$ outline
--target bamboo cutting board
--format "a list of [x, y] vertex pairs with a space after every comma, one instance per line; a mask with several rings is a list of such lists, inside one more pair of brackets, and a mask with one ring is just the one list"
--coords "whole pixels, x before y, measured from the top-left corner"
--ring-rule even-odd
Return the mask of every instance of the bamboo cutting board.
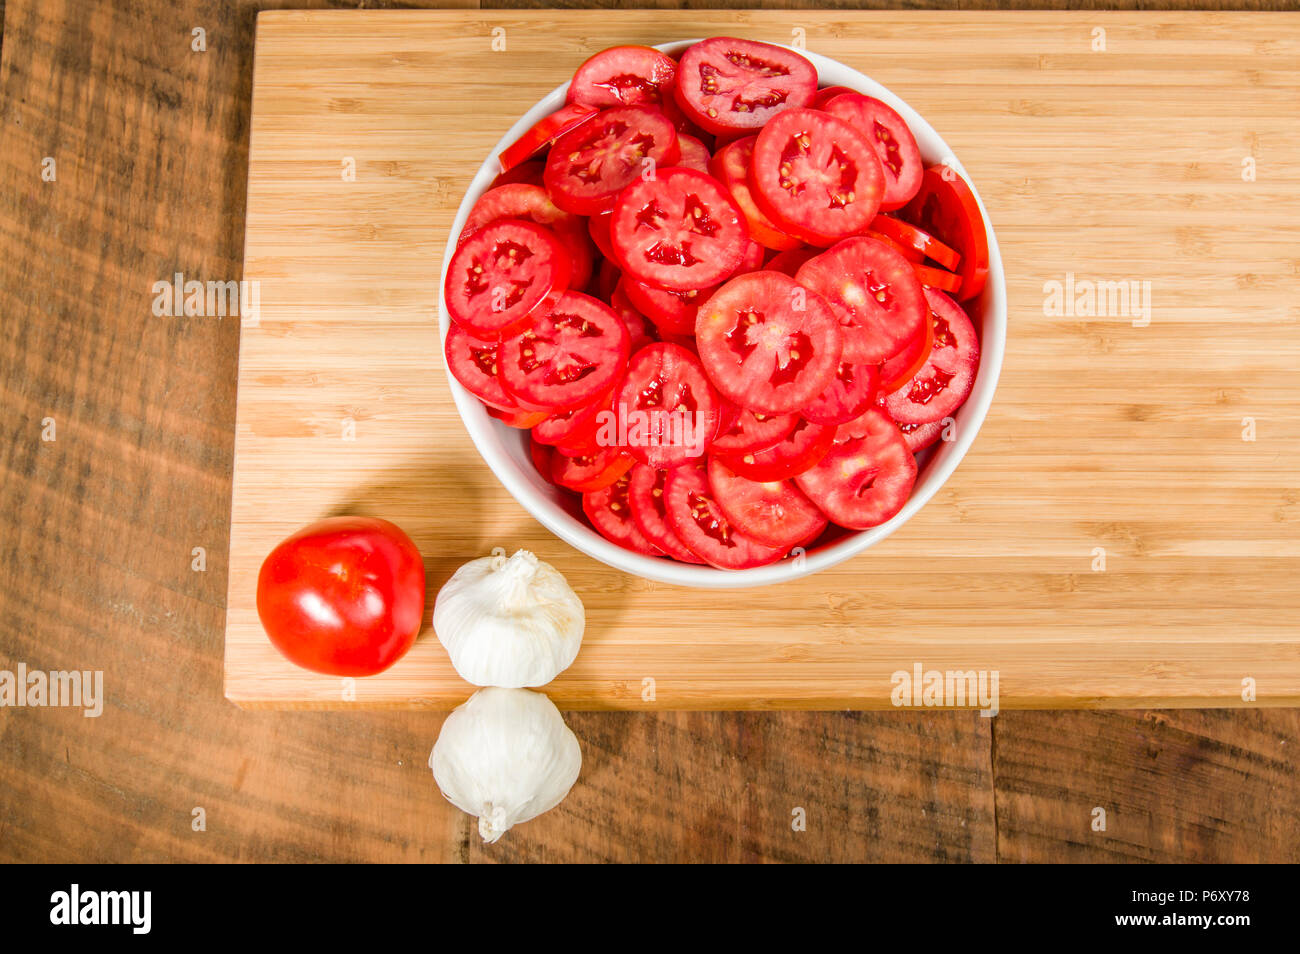
[[[1000, 707], [1294, 705], [1300, 701], [1300, 296], [1300, 92], [1300, 21], [1288, 15], [1041, 13], [965, 14], [813, 12], [263, 12], [257, 26], [244, 278], [260, 282], [260, 316], [243, 318], [226, 633], [226, 696], [241, 705], [453, 707], [469, 695], [429, 627], [397, 667], [354, 685], [297, 669], [281, 659], [260, 630], [253, 597], [262, 557], [297, 527], [329, 513], [366, 513], [390, 518], [410, 532], [426, 558], [429, 603], [456, 566], [497, 546], [530, 548], [565, 573], [588, 605], [588, 630], [578, 661], [546, 690], [562, 708], [888, 708], [895, 671], [997, 671]], [[629, 578], [575, 551], [546, 532], [501, 488], [470, 444], [447, 390], [437, 339], [437, 283], [448, 227], [473, 171], [512, 122], [594, 50], [621, 43], [653, 43], [717, 33], [799, 44], [865, 71], [905, 98], [946, 138], [981, 191], [1001, 242], [1011, 306], [1005, 363], [995, 403], [971, 451], [943, 490], [894, 536], [839, 567], [798, 583], [744, 591], [696, 591]], [[1102, 280], [1148, 287], [1150, 311], [1067, 308], [1060, 299]]]

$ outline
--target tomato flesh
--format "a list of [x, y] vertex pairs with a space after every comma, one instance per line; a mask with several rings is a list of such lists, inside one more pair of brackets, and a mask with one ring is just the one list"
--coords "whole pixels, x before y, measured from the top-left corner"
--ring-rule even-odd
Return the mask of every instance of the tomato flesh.
[[710, 172], [725, 185], [745, 218], [751, 238], [766, 248], [774, 250], [790, 250], [802, 247], [801, 240], [787, 233], [762, 212], [755, 201], [749, 183], [749, 168], [757, 136], [747, 136], [729, 143], [716, 153], [710, 163]]
[[933, 344], [925, 363], [911, 379], [885, 398], [885, 407], [894, 420], [902, 424], [923, 423], [940, 419], [955, 412], [970, 394], [979, 362], [980, 347], [973, 325], [961, 306], [941, 292], [926, 288], [925, 295], [932, 313], [933, 329]]
[[579, 104], [569, 104], [539, 121], [512, 144], [502, 151], [498, 159], [500, 172], [507, 173], [551, 145], [561, 136], [594, 117], [598, 111], [595, 107]]
[[648, 46], [615, 46], [596, 53], [579, 66], [571, 81], [567, 97], [569, 103], [580, 103], [600, 108], [619, 106], [657, 106], [671, 99], [677, 71], [677, 62], [660, 51]]
[[901, 208], [913, 198], [920, 187], [923, 171], [922, 159], [915, 139], [905, 121], [894, 109], [876, 98], [854, 93], [847, 93], [827, 100], [821, 108], [831, 115], [839, 117], [864, 133], [880, 161], [885, 180], [884, 190], [880, 201], [880, 209], [889, 210]]
[[666, 511], [669, 524], [684, 544], [701, 559], [713, 566], [723, 569], [744, 569], [775, 562], [783, 553], [782, 549], [762, 544], [737, 529], [725, 516], [713, 495], [703, 463], [678, 467], [669, 472], [665, 483]]
[[555, 204], [566, 211], [586, 215], [595, 215], [612, 207], [615, 198], [622, 189], [639, 179], [648, 168], [665, 168], [673, 165], [679, 157], [676, 130], [661, 111], [647, 107], [628, 106], [602, 110], [598, 115], [558, 139], [549, 154], [544, 174], [545, 185]]
[[662, 556], [664, 552], [644, 536], [633, 519], [629, 497], [630, 473], [626, 472], [607, 487], [583, 494], [582, 508], [594, 527], [607, 539], [628, 550], [650, 556]]
[[691, 135], [679, 132], [678, 137], [680, 156], [678, 162], [680, 166], [693, 169], [708, 174], [711, 154], [708, 148], [697, 138]]
[[761, 450], [728, 455], [717, 455], [732, 471], [751, 480], [763, 482], [784, 480], [794, 477], [815, 465], [828, 452], [836, 437], [836, 427], [812, 423], [804, 418], [798, 418], [792, 430], [776, 444]]
[[694, 333], [696, 315], [700, 304], [708, 299], [717, 288], [712, 287], [682, 291], [673, 291], [655, 288], [637, 281], [624, 278], [621, 283], [628, 300], [648, 317], [660, 333], [667, 335], [690, 335]]
[[818, 294], [807, 290], [783, 273], [765, 270], [742, 275], [727, 281], [699, 310], [696, 317], [696, 336], [701, 360], [711, 380], [723, 396], [744, 408], [772, 413], [794, 411], [818, 396], [827, 387], [839, 364], [843, 345], [839, 322], [827, 304]]
[[951, 271], [958, 268], [961, 258], [960, 254], [917, 227], [892, 216], [880, 215], [872, 222], [871, 229], [884, 235], [907, 251], [913, 252], [917, 257], [907, 256], [913, 261], [920, 262], [925, 258], [930, 258], [943, 268]]
[[814, 246], [826, 247], [866, 229], [878, 211], [885, 181], [879, 160], [866, 136], [844, 121], [827, 113], [808, 109], [789, 109], [774, 117], [757, 136], [749, 172], [750, 187], [760, 209], [787, 232]]
[[878, 392], [883, 395], [892, 393], [913, 377], [921, 369], [928, 358], [934, 341], [934, 325], [932, 311], [923, 324], [923, 333], [919, 335], [900, 352], [880, 365], [878, 379]]
[[664, 553], [678, 561], [695, 564], [704, 563], [678, 537], [667, 521], [665, 489], [669, 471], [638, 463], [629, 471], [630, 477], [629, 498], [633, 519], [645, 538]]
[[926, 168], [919, 192], [900, 214], [903, 219], [923, 230], [959, 255], [960, 300], [965, 301], [977, 297], [986, 285], [989, 266], [989, 250], [985, 225], [973, 192], [963, 179], [950, 167], [939, 165]]
[[794, 51], [761, 42], [725, 37], [715, 37], [696, 43], [683, 53], [678, 66], [677, 103], [688, 117], [703, 129], [717, 135], [761, 127], [780, 111], [809, 104], [817, 91], [817, 73], [812, 63]]
[[610, 226], [610, 240], [618, 262], [626, 275], [657, 288], [680, 291], [698, 289], [719, 283], [737, 269], [749, 246], [747, 229], [739, 209], [721, 183], [708, 174], [683, 167], [660, 169], [653, 178], [637, 180], [618, 196]]
[[630, 469], [635, 462], [633, 458], [617, 447], [601, 447], [591, 451], [571, 456], [557, 452], [552, 455], [552, 481], [556, 484], [581, 493], [593, 492], [611, 485]]
[[798, 415], [792, 414], [774, 415], [737, 408], [732, 405], [736, 412], [725, 428], [721, 428], [711, 447], [716, 454], [733, 455], [763, 450], [780, 442], [793, 430], [798, 420]]
[[481, 197], [470, 212], [459, 240], [461, 244], [483, 226], [502, 219], [514, 218], [529, 220], [550, 229], [569, 254], [571, 270], [568, 286], [579, 290], [586, 286], [591, 279], [594, 261], [591, 241], [585, 224], [579, 217], [561, 210], [552, 203], [543, 187], [522, 182], [492, 188]]
[[474, 338], [459, 325], [451, 323], [444, 345], [444, 353], [448, 369], [462, 386], [485, 404], [504, 410], [518, 410], [517, 401], [506, 391], [499, 378], [498, 354], [499, 341], [484, 341]]
[[492, 223], [478, 230], [453, 253], [449, 266], [444, 294], [449, 316], [476, 337], [486, 340], [497, 337], [526, 320], [552, 292], [566, 288], [571, 270], [568, 254], [552, 232], [534, 223], [518, 219], [508, 219]]
[[831, 382], [819, 397], [804, 407], [801, 414], [811, 422], [826, 425], [837, 425], [855, 418], [875, 402], [878, 386], [878, 371], [870, 364], [854, 364], [842, 361]]
[[608, 390], [619, 376], [629, 354], [629, 335], [626, 326], [608, 305], [582, 293], [565, 292], [550, 296], [527, 327], [502, 341], [498, 355], [501, 381], [512, 396], [524, 407], [563, 409], [577, 406]]
[[827, 527], [828, 520], [791, 481], [759, 482], [749, 480], [734, 473], [719, 458], [711, 458], [708, 464], [708, 478], [713, 497], [724, 514], [738, 530], [763, 544], [786, 550], [820, 534]]
[[399, 527], [383, 519], [343, 516], [324, 519], [299, 530], [276, 546], [262, 564], [257, 580], [256, 601], [258, 616], [271, 642], [292, 663], [316, 672], [340, 676], [370, 676], [388, 669], [410, 649], [422, 625], [425, 593], [425, 566], [416, 545]]
[[928, 310], [922, 288], [910, 263], [892, 248], [872, 239], [860, 236], [848, 239], [805, 263], [796, 275], [799, 284], [821, 295], [834, 307], [843, 326], [845, 360], [857, 363], [879, 363], [895, 355], [922, 333]]
[[835, 445], [816, 465], [795, 478], [795, 483], [824, 514], [839, 525], [851, 529], [865, 529], [882, 524], [897, 514], [906, 502], [915, 483], [917, 464], [895, 422], [879, 410], [869, 410], [858, 420], [864, 434]]

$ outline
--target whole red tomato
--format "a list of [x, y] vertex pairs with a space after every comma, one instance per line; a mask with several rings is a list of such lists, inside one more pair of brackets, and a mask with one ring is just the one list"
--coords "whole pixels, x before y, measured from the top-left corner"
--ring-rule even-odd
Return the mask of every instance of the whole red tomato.
[[408, 651], [422, 625], [426, 576], [421, 556], [410, 538], [397, 526], [383, 519], [347, 516], [323, 519], [302, 529], [280, 543], [263, 562], [258, 578], [257, 607], [262, 624], [274, 645], [293, 663], [317, 672], [343, 676], [368, 676], [384, 671]]

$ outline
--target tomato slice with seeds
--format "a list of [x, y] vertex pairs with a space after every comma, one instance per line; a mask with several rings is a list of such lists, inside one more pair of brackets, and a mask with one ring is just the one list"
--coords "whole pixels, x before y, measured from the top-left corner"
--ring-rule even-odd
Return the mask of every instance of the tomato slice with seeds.
[[545, 161], [541, 159], [533, 159], [519, 164], [500, 174], [490, 183], [490, 189], [513, 183], [524, 183], [542, 186]]
[[817, 71], [811, 62], [792, 50], [756, 41], [726, 37], [714, 37], [694, 44], [682, 54], [678, 67], [676, 99], [683, 112], [700, 127], [715, 134], [762, 127], [780, 111], [809, 104], [817, 91]]
[[986, 229], [977, 201], [971, 189], [955, 170], [942, 164], [926, 168], [919, 192], [900, 214], [904, 220], [918, 227], [960, 255], [961, 259], [957, 272], [961, 279], [960, 300], [964, 301], [978, 296], [986, 284], [989, 266], [989, 252]]
[[649, 556], [663, 556], [664, 552], [644, 536], [633, 519], [629, 500], [630, 472], [625, 472], [607, 487], [582, 494], [582, 508], [594, 528], [605, 538], [626, 549]]
[[709, 484], [705, 464], [699, 463], [675, 468], [669, 472], [665, 484], [666, 510], [668, 523], [685, 545], [708, 564], [723, 569], [744, 569], [775, 562], [784, 554], [782, 549], [762, 544], [742, 532], [730, 522], [720, 508]]
[[760, 244], [750, 239], [745, 247], [740, 263], [729, 277], [734, 277], [762, 269], [768, 250]]
[[541, 443], [530, 437], [530, 459], [538, 474], [544, 478], [548, 483], [552, 482], [551, 472], [553, 451], [551, 447]]
[[600, 108], [620, 106], [656, 106], [671, 98], [677, 70], [677, 62], [659, 50], [646, 46], [627, 45], [607, 48], [595, 54], [582, 63], [574, 73], [567, 95], [568, 102], [584, 104]]
[[827, 519], [807, 497], [789, 480], [766, 482], [751, 481], [734, 473], [715, 456], [708, 461], [708, 478], [713, 497], [726, 518], [740, 531], [763, 544], [786, 550], [820, 534], [828, 523]]
[[926, 288], [925, 295], [932, 311], [934, 333], [932, 349], [924, 365], [911, 379], [885, 398], [884, 406], [894, 420], [902, 424], [923, 423], [940, 419], [955, 412], [970, 394], [979, 361], [980, 347], [973, 325], [963, 309], [946, 294]]
[[917, 143], [906, 122], [894, 109], [876, 98], [856, 93], [848, 93], [828, 99], [821, 108], [864, 132], [880, 161], [885, 178], [885, 185], [879, 207], [885, 210], [900, 209], [912, 199], [920, 187], [923, 171], [923, 163]]
[[476, 231], [486, 225], [502, 219], [525, 219], [551, 229], [569, 254], [571, 270], [569, 286], [577, 289], [584, 288], [591, 279], [594, 261], [592, 243], [587, 233], [587, 227], [581, 218], [561, 210], [552, 203], [544, 188], [538, 185], [523, 183], [513, 183], [491, 189], [484, 193], [472, 208], [458, 242], [463, 243]]
[[543, 444], [553, 446], [563, 445], [590, 424], [594, 430], [594, 419], [600, 410], [612, 408], [614, 389], [612, 388], [588, 403], [554, 413], [531, 430], [533, 438]]
[[612, 207], [615, 198], [622, 189], [640, 178], [647, 169], [671, 167], [679, 157], [676, 129], [661, 111], [648, 107], [629, 106], [607, 109], [557, 140], [548, 157], [544, 177], [546, 187], [556, 205], [566, 211], [586, 215], [595, 215]]
[[535, 311], [552, 292], [566, 289], [570, 273], [569, 256], [553, 232], [534, 223], [518, 219], [507, 219], [492, 223], [478, 230], [453, 253], [448, 269], [444, 294], [449, 316], [476, 337], [483, 339], [495, 338], [519, 325]]
[[[868, 229], [863, 235], [881, 242], [899, 252], [902, 256], [915, 265], [923, 262], [925, 257], [922, 253], [902, 245], [899, 241], [884, 234]], [[876, 221], [880, 220], [879, 216]]]
[[619, 442], [638, 460], [659, 468], [669, 468], [700, 457], [713, 439], [721, 409], [719, 397], [707, 378], [698, 358], [682, 346], [665, 342], [647, 345], [637, 353], [629, 364], [616, 404]]
[[845, 94], [856, 94], [856, 91], [848, 87], [836, 85], [819, 89], [809, 104], [809, 108], [818, 109], [822, 109], [830, 101], [836, 97]]
[[570, 408], [586, 402], [610, 388], [621, 372], [629, 354], [629, 333], [619, 317], [608, 305], [582, 293], [565, 292], [549, 297], [524, 329], [502, 340], [498, 356], [501, 381], [521, 406], [557, 409]]
[[938, 442], [943, 435], [945, 421], [941, 419], [935, 421], [919, 424], [907, 424], [899, 425], [899, 429], [903, 436], [908, 448], [914, 455]]
[[845, 345], [844, 359], [856, 363], [878, 363], [894, 356], [922, 333], [928, 311], [923, 290], [910, 262], [892, 248], [870, 238], [859, 236], [848, 239], [805, 263], [796, 275], [798, 283], [822, 296], [838, 310], [838, 317], [844, 325]]
[[926, 258], [930, 258], [944, 268], [951, 271], [958, 269], [961, 258], [960, 254], [917, 227], [892, 216], [880, 215], [872, 222], [871, 229], [882, 234], [903, 248], [905, 253], [910, 250], [920, 257], [908, 259], [919, 262]]
[[633, 458], [618, 447], [602, 447], [583, 454], [570, 456], [555, 451], [552, 456], [552, 479], [554, 483], [580, 493], [597, 491], [612, 484], [628, 471], [635, 462]]
[[695, 320], [699, 305], [708, 299], [717, 288], [711, 287], [681, 291], [662, 290], [625, 277], [619, 283], [629, 301], [649, 318], [662, 335], [693, 335], [695, 328]]
[[741, 409], [730, 405], [737, 412], [726, 428], [720, 430], [711, 447], [712, 452], [727, 455], [736, 455], [769, 448], [783, 440], [794, 428], [799, 418], [794, 414], [773, 415]]
[[879, 368], [878, 383], [878, 392], [882, 395], [892, 393], [913, 377], [921, 368], [928, 358], [934, 341], [934, 329], [933, 314], [923, 323], [924, 333], [918, 336], [898, 354], [882, 363]]
[[629, 498], [633, 519], [645, 538], [669, 556], [679, 561], [695, 564], [704, 563], [680, 539], [667, 522], [665, 488], [669, 471], [638, 463], [629, 472], [630, 477]]
[[642, 347], [656, 340], [652, 322], [631, 302], [626, 293], [624, 280], [620, 279], [608, 297], [610, 305], [619, 316], [628, 330], [630, 340], [629, 353], [633, 354]]
[[514, 428], [524, 430], [530, 430], [548, 417], [550, 412], [546, 410], [533, 410], [521, 408], [513, 409], [499, 409], [490, 405], [485, 405], [488, 415]]
[[759, 208], [787, 232], [815, 246], [826, 247], [865, 230], [876, 215], [886, 182], [879, 159], [865, 136], [848, 123], [825, 112], [795, 108], [778, 113], [758, 134], [749, 171], [750, 186]]
[[961, 284], [960, 277], [946, 270], [914, 263], [914, 270], [920, 282], [925, 286], [950, 294], [955, 294], [960, 290]]
[[774, 256], [766, 265], [767, 269], [782, 272], [794, 278], [803, 264], [821, 252], [820, 249], [800, 245], [799, 248], [783, 251]]
[[874, 403], [878, 387], [878, 371], [873, 365], [841, 362], [832, 381], [818, 398], [804, 407], [801, 414], [811, 422], [826, 425], [837, 425], [854, 419]]
[[626, 275], [654, 287], [682, 291], [718, 284], [736, 270], [749, 247], [747, 229], [738, 207], [721, 183], [706, 173], [683, 167], [659, 169], [653, 178], [636, 180], [619, 194], [610, 223], [610, 238], [616, 259]]
[[485, 404], [504, 410], [519, 410], [518, 403], [505, 389], [500, 381], [498, 373], [498, 341], [484, 341], [474, 338], [459, 325], [452, 323], [449, 327], [444, 346], [444, 355], [450, 372], [462, 386]]
[[599, 112], [595, 107], [581, 104], [569, 104], [540, 120], [513, 143], [501, 152], [498, 158], [500, 171], [506, 173], [551, 145], [561, 136], [588, 121]]
[[710, 151], [698, 138], [685, 133], [679, 132], [678, 139], [680, 155], [678, 165], [705, 173], [709, 173], [709, 163], [712, 157]]
[[718, 150], [710, 161], [709, 170], [712, 175], [723, 183], [740, 209], [746, 221], [750, 237], [768, 249], [777, 250], [788, 250], [801, 248], [803, 244], [801, 240], [787, 233], [764, 214], [754, 200], [749, 184], [749, 168], [756, 136], [746, 136], [729, 143]]
[[796, 477], [795, 482], [814, 504], [835, 523], [850, 529], [865, 529], [882, 524], [897, 514], [905, 504], [915, 483], [917, 464], [895, 422], [882, 412], [871, 409], [858, 420], [864, 434], [835, 445], [818, 464]]
[[765, 270], [732, 278], [708, 299], [696, 315], [696, 335], [700, 358], [711, 380], [723, 396], [744, 408], [772, 413], [793, 412], [818, 396], [829, 383], [840, 363], [843, 341], [838, 319], [824, 300], [783, 273]]
[[836, 437], [836, 427], [811, 423], [800, 416], [791, 431], [779, 442], [766, 449], [731, 455], [716, 455], [735, 473], [754, 481], [772, 481], [789, 479], [812, 467], [828, 452]]

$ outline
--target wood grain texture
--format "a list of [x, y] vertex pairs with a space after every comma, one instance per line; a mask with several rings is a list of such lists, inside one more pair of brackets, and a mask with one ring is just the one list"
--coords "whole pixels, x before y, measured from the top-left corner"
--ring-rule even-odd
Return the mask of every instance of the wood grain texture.
[[[785, 13], [626, 13], [268, 13], [259, 19], [244, 276], [261, 282], [260, 323], [243, 327], [227, 629], [227, 696], [241, 704], [346, 705], [339, 680], [307, 673], [282, 660], [260, 630], [253, 598], [261, 558], [294, 528], [331, 512], [380, 512], [408, 530], [427, 556], [430, 598], [458, 565], [499, 545], [533, 549], [567, 575], [587, 603], [589, 630], [577, 663], [547, 689], [566, 708], [887, 708], [897, 670], [998, 670], [1002, 707], [1242, 704], [1243, 679], [1257, 680], [1258, 704], [1289, 705], [1300, 699], [1300, 595], [1294, 588], [1300, 438], [1295, 248], [1282, 238], [1300, 207], [1294, 81], [1300, 73], [1300, 39], [1279, 16], [1031, 14], [951, 16], [804, 11], [797, 24], [811, 49], [872, 72], [939, 128], [981, 189], [1001, 239], [1011, 304], [1007, 356], [995, 405], [972, 450], [945, 488], [897, 534], [859, 557], [800, 582], [748, 591], [702, 591], [637, 581], [581, 555], [533, 522], [496, 482], [469, 442], [443, 381], [436, 326], [436, 278], [449, 225], [472, 173], [510, 123], [593, 51], [609, 45], [732, 32], [789, 42], [793, 23]], [[389, 672], [358, 684], [356, 704], [450, 707], [468, 695], [429, 628], [414, 650]], [[1148, 288], [1150, 311], [1084, 316], [1050, 314], [1044, 283], [1071, 277]], [[1107, 50], [1092, 51], [1093, 26], [1105, 25]], [[356, 182], [339, 175], [343, 156], [356, 159]], [[1242, 181], [1242, 158], [1259, 163], [1255, 181]], [[1257, 440], [1242, 440], [1244, 419], [1256, 420]], [[505, 30], [506, 51], [492, 50], [493, 29]], [[932, 70], [941, 46], [947, 71]]]
[[[18, 664], [105, 669], [108, 700], [100, 720], [62, 710], [0, 709], [0, 859], [6, 862], [660, 860], [1054, 860], [1090, 856], [1296, 861], [1299, 728], [1294, 711], [1005, 713], [991, 723], [969, 713], [572, 713], [566, 717], [585, 749], [584, 776], [564, 805], [485, 849], [467, 819], [440, 799], [424, 764], [442, 717], [426, 712], [249, 712], [223, 700], [221, 670], [237, 333], [207, 320], [154, 325], [150, 285], [180, 267], [212, 279], [240, 277], [253, 22], [256, 4], [8, 1], [0, 44], [0, 514], [0, 669]], [[1121, 804], [1114, 845], [1085, 831], [1089, 804]], [[204, 65], [188, 59], [188, 30], [199, 23], [215, 38]], [[60, 155], [57, 187], [40, 186], [39, 160]], [[808, 807], [809, 831], [794, 836], [787, 820], [793, 805]], [[40, 442], [40, 419], [52, 413], [59, 421], [55, 445]], [[192, 545], [208, 546], [207, 573], [190, 571]], [[193, 807], [207, 808], [208, 831], [191, 831]]]

